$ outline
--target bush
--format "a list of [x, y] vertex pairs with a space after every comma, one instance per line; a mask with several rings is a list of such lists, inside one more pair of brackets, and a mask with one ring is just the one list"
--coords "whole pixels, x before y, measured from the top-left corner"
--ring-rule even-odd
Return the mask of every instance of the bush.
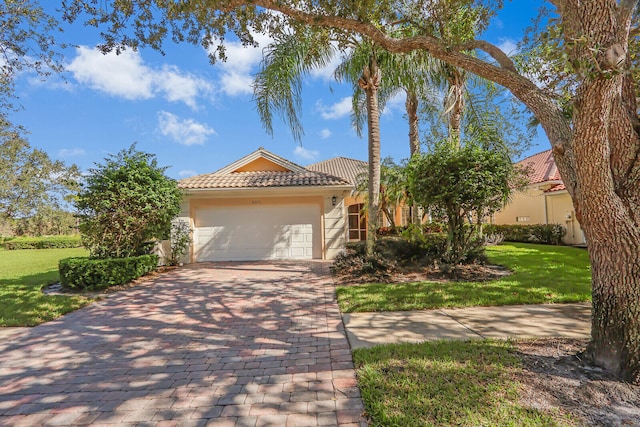
[[54, 236], [32, 237], [19, 237], [13, 238], [1, 244], [6, 250], [30, 249], [40, 249], [63, 248], [75, 248], [81, 246], [81, 239], [79, 235], [73, 235], [69, 236]]
[[101, 290], [112, 286], [121, 285], [126, 283], [156, 269], [158, 264], [158, 255], [142, 255], [138, 256], [125, 258], [116, 258], [96, 259], [83, 257], [79, 258], [66, 258], [59, 261], [59, 265], [60, 279], [63, 286], [73, 289], [80, 290]]
[[98, 164], [95, 169], [91, 169], [82, 191], [75, 200], [80, 216], [80, 227], [83, 243], [89, 250], [92, 257], [101, 258], [119, 258], [136, 256], [148, 253], [147, 242], [169, 238], [172, 219], [179, 213], [182, 194], [175, 181], [164, 174], [166, 168], [158, 166], [155, 155], [137, 151], [134, 144], [127, 150], [123, 150], [116, 155], [111, 155], [105, 159], [105, 164]]
[[525, 243], [532, 242], [545, 244], [558, 245], [562, 244], [562, 239], [566, 233], [566, 228], [559, 224], [541, 224], [525, 225], [521, 224], [507, 225], [497, 225], [492, 224], [484, 226], [484, 233], [488, 235], [495, 234], [501, 234], [505, 241], [516, 242], [523, 242]]
[[167, 265], [174, 266], [179, 264], [184, 255], [186, 255], [190, 245], [192, 243], [191, 234], [192, 230], [187, 222], [181, 221], [176, 221], [172, 223], [171, 228], [170, 252], [167, 261]]

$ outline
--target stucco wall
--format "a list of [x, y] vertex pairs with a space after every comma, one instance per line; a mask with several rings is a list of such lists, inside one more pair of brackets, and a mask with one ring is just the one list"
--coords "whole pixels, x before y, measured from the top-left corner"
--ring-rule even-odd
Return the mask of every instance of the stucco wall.
[[[578, 222], [575, 218], [575, 214], [572, 202], [568, 192], [564, 191], [545, 193], [534, 188], [529, 188], [525, 191], [514, 194], [509, 204], [502, 210], [493, 215], [492, 223], [499, 224], [560, 224], [566, 227], [567, 232], [563, 240], [566, 244], [574, 245], [585, 243], [584, 236]], [[529, 217], [529, 221], [515, 221], [519, 217]]]
[[334, 258], [338, 254], [344, 251], [345, 246], [347, 229], [345, 200], [340, 196], [336, 196], [336, 203], [334, 207], [333, 202], [333, 196], [324, 197], [324, 249], [325, 259], [329, 260]]
[[547, 194], [547, 212], [549, 223], [556, 223], [564, 225], [567, 229], [567, 233], [563, 239], [565, 243], [574, 245], [581, 244], [585, 242], [583, 234], [580, 225], [575, 217], [575, 213], [570, 195], [565, 191]]
[[[508, 205], [500, 211], [496, 212], [493, 216], [492, 223], [499, 224], [546, 224], [545, 205], [545, 197], [543, 192], [534, 188], [528, 188], [523, 191], [514, 193]], [[528, 217], [528, 221], [517, 221], [517, 218], [524, 219]]]

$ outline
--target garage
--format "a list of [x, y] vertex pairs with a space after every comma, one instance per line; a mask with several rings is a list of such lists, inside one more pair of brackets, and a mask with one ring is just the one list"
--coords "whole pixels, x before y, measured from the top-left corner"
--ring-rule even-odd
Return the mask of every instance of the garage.
[[246, 261], [250, 260], [309, 259], [321, 256], [320, 227], [320, 206], [316, 204], [262, 204], [247, 206], [248, 205], [204, 207], [195, 209], [193, 244], [195, 262], [212, 261]]

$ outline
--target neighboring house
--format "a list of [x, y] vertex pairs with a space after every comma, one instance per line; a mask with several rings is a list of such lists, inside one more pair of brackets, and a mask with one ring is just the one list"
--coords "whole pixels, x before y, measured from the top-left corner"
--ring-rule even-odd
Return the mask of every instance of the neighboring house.
[[366, 162], [340, 157], [317, 163], [305, 168], [261, 148], [216, 172], [179, 180], [178, 184], [185, 194], [179, 219], [189, 223], [194, 232], [188, 262], [250, 260], [298, 259], [331, 259], [344, 250], [346, 241], [363, 239], [367, 228], [362, 224], [361, 200], [354, 196], [356, 177], [366, 170]]
[[571, 198], [563, 183], [550, 150], [548, 150], [529, 157], [517, 163], [517, 166], [525, 168], [530, 182], [523, 191], [514, 193], [508, 205], [500, 211], [493, 215], [491, 222], [495, 224], [560, 224], [566, 227], [567, 232], [563, 240], [566, 244], [581, 245], [585, 243], [584, 235], [576, 218]]

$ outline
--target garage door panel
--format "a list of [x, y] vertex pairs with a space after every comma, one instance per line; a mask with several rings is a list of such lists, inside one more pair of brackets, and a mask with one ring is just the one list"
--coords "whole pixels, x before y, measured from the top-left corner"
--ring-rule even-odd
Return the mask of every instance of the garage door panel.
[[263, 205], [259, 206], [232, 206], [200, 209], [196, 209], [194, 248], [195, 261], [256, 260], [285, 259], [312, 259], [314, 252], [314, 244], [319, 245], [319, 241], [314, 241], [314, 230], [319, 231], [320, 214], [319, 205]]

